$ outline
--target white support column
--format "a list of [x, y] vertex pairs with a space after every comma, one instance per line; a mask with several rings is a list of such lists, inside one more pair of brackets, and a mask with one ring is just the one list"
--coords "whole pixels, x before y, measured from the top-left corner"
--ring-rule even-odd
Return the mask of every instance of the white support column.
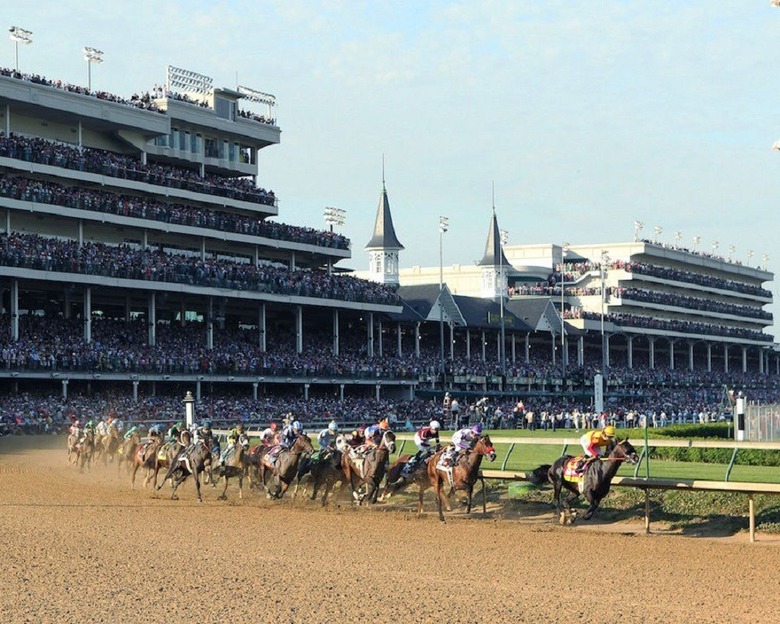
[[148, 339], [148, 346], [152, 347], [156, 346], [156, 294], [153, 292], [148, 295], [148, 304], [147, 306], [148, 310], [147, 314], [148, 334], [147, 341]]
[[454, 324], [450, 323], [449, 326], [449, 338], [450, 346], [449, 353], [450, 361], [454, 363]]
[[585, 336], [581, 335], [578, 340], [578, 366], [584, 366], [584, 337]]
[[486, 337], [484, 329], [481, 333], [482, 356], [482, 361], [485, 362], [486, 360]]
[[147, 230], [144, 229], [142, 233], [141, 246], [143, 250], [147, 250], [148, 248], [148, 234]]
[[344, 401], [344, 390], [345, 386], [344, 384], [340, 384], [339, 387], [339, 401], [342, 402]]
[[747, 348], [746, 346], [742, 346], [741, 351], [742, 349], [742, 373], [746, 373], [747, 371]]
[[689, 346], [689, 371], [693, 371], [694, 369], [694, 346], [693, 342], [690, 342], [688, 346]]
[[724, 372], [728, 373], [729, 371], [729, 362], [728, 345], [724, 343], [723, 348], [724, 346]]
[[675, 353], [674, 349], [675, 341], [670, 339], [669, 342], [669, 355], [670, 361], [669, 359], [670, 370], [675, 370]]
[[10, 301], [11, 323], [11, 338], [14, 342], [19, 340], [19, 285], [17, 279], [13, 279], [11, 283], [10, 294], [9, 293]]
[[296, 353], [300, 355], [303, 351], [303, 314], [301, 305], [297, 305], [295, 310], [296, 318], [295, 320], [296, 324]]
[[91, 315], [92, 311], [91, 294], [91, 286], [86, 286], [84, 292], [83, 309], [84, 331], [84, 342], [89, 345], [92, 341], [91, 330]]
[[512, 332], [511, 339], [511, 359], [513, 366], [516, 362], [516, 334]]
[[62, 383], [62, 396], [63, 400], [67, 400], [68, 396], [68, 388], [69, 380], [65, 379], [63, 379], [61, 383]]
[[466, 329], [466, 360], [470, 362], [471, 356], [471, 336], [470, 329]]
[[83, 146], [83, 131], [82, 124], [81, 120], [78, 121], [77, 134], [78, 147], [80, 150]]
[[138, 402], [138, 391], [139, 383], [141, 383], [137, 380], [133, 380], [132, 382], [133, 390], [132, 394], [133, 396], [133, 402], [136, 403]]
[[712, 347], [711, 343], [707, 343], [707, 370], [708, 372], [712, 372]]
[[530, 363], [530, 334], [526, 332], [525, 339], [524, 349], [525, 353], [524, 358], [526, 364]]
[[260, 260], [259, 246], [255, 245], [254, 248], [254, 266], [259, 266]]
[[375, 400], [378, 402], [380, 399], [380, 387], [381, 387], [380, 383], [377, 383], [375, 387]]
[[552, 331], [550, 335], [551, 337], [551, 358], [552, 366], [556, 366], [556, 344], [557, 342], [555, 334]]
[[199, 379], [197, 380], [196, 381], [196, 395], [195, 397], [197, 402], [201, 402], [202, 392], [202, 383], [200, 379]]
[[256, 402], [258, 399], [258, 390], [259, 384], [258, 382], [254, 382], [252, 383], [253, 391], [253, 400]]
[[339, 329], [340, 325], [339, 316], [339, 312], [338, 308], [333, 310], [332, 325], [333, 342], [332, 344], [332, 354], [336, 357], [338, 357], [340, 353], [340, 334]]
[[648, 337], [649, 357], [649, 366], [651, 370], [655, 370], [655, 351], [654, 353], [655, 338], [651, 337]]
[[206, 241], [205, 237], [201, 237], [201, 261], [205, 261], [206, 259]]
[[605, 354], [605, 365], [607, 368], [611, 366], [610, 351], [610, 343], [611, 335], [607, 333], [605, 336], [606, 351]]
[[7, 209], [6, 213], [5, 226], [5, 233], [10, 235], [11, 231], [11, 211]]
[[289, 267], [291, 271], [297, 270], [296, 269], [296, 255], [294, 249], [292, 252], [291, 250], [290, 263]]
[[634, 340], [633, 336], [628, 336], [627, 346], [628, 368], [633, 370], [633, 340]]
[[764, 350], [760, 349], [759, 350], [759, 372], [760, 374], [764, 374], [765, 370], [764, 362], [765, 354]]
[[207, 318], [206, 347], [209, 351], [213, 349], [214, 341], [213, 342], [214, 334], [214, 314], [213, 297], [209, 297], [208, 304]]
[[378, 355], [381, 359], [383, 356], [383, 325], [382, 320], [380, 317], [378, 320]]
[[402, 357], [402, 330], [400, 321], [396, 324], [397, 346], [397, 355], [399, 358]]
[[267, 349], [266, 324], [266, 303], [260, 303], [258, 311], [258, 340], [261, 353], [265, 353]]
[[78, 243], [79, 247], [83, 245], [84, 241], [84, 227], [83, 222], [80, 218], [78, 221], [77, 232]]
[[420, 356], [420, 321], [415, 324], [414, 341], [415, 351], [415, 355], [418, 359]]
[[374, 358], [374, 322], [373, 313], [369, 312], [367, 316], [367, 351], [368, 357]]
[[496, 338], [496, 348], [497, 360], [500, 364], [501, 360], [501, 338], [500, 329], [497, 333]]
[[148, 161], [147, 157], [147, 153], [146, 151], [142, 151], [140, 160], [142, 165], [146, 165]]
[[309, 398], [310, 385], [309, 383], [305, 383], [304, 386], [304, 398], [307, 402]]

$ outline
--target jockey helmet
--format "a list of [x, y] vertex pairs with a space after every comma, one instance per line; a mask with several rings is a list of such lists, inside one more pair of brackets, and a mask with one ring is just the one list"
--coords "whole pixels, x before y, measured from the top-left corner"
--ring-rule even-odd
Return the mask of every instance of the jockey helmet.
[[303, 429], [303, 428], [302, 424], [298, 421], [297, 420], [292, 422], [292, 430], [297, 433], [302, 433]]
[[473, 432], [479, 435], [481, 435], [483, 428], [482, 430], [482, 425], [479, 423], [475, 423], [471, 428]]
[[607, 437], [611, 438], [616, 436], [616, 430], [614, 426], [610, 425], [607, 426], [603, 428], [603, 434]]
[[183, 421], [180, 421], [176, 423], [176, 427], [179, 428], [183, 428], [185, 426]]
[[389, 430], [389, 424], [388, 420], [385, 418], [379, 422], [379, 429], [382, 430]]
[[269, 426], [269, 427], [272, 431], [276, 431], [277, 430], [277, 426], [276, 422], [271, 422]]
[[435, 420], [431, 421], [429, 426], [431, 430], [436, 431], [440, 430], [441, 426], [439, 422]]
[[331, 421], [328, 426], [328, 429], [333, 432], [337, 432], [338, 430], [338, 426], [336, 422], [335, 421]]
[[73, 424], [75, 426], [80, 426], [80, 422], [79, 420], [75, 420]]
[[358, 425], [357, 431], [358, 435], [364, 435], [366, 428], [364, 425], [360, 425], [359, 427]]

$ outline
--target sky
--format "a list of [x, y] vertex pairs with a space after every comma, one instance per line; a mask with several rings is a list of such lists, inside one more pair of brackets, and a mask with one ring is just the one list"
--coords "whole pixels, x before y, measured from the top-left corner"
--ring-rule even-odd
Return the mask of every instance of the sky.
[[[550, 243], [597, 244], [632, 240], [634, 220], [645, 223], [644, 237], [652, 238], [655, 225], [664, 228], [659, 240], [672, 244], [677, 230], [683, 246], [693, 247], [693, 236], [701, 237], [700, 249], [710, 250], [717, 240], [720, 253], [747, 262], [747, 250], [755, 251], [751, 263], [779, 267], [780, 152], [771, 150], [780, 133], [780, 12], [766, 0], [611, 1], [607, 0], [470, 1], [246, 0], [218, 1], [177, 0], [153, 1], [40, 0], [2, 8], [6, 23], [33, 31], [34, 44], [19, 47], [20, 70], [85, 85], [88, 71], [80, 50], [85, 44], [104, 51], [104, 64], [92, 68], [92, 87], [127, 96], [163, 83], [168, 63], [208, 75], [221, 87], [249, 86], [277, 96], [281, 143], [261, 151], [259, 184], [279, 196], [281, 222], [324, 228], [323, 211], [327, 205], [347, 210], [343, 233], [352, 240], [353, 258], [341, 265], [366, 270], [369, 256], [363, 249], [370, 238], [382, 185], [382, 160], [396, 231], [404, 247], [400, 266], [439, 266], [438, 216], [449, 216], [450, 228], [444, 239], [443, 264], [469, 264], [482, 258], [493, 199], [501, 228], [509, 231], [509, 245]], [[0, 64], [14, 66], [14, 43], [0, 44]]]

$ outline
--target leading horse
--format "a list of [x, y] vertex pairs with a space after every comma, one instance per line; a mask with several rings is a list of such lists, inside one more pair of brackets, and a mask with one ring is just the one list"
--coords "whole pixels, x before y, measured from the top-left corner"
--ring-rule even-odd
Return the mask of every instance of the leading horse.
[[312, 454], [314, 449], [310, 438], [303, 434], [299, 434], [290, 449], [281, 449], [275, 461], [272, 474], [272, 485], [270, 489], [266, 483], [267, 474], [270, 470], [269, 465], [264, 462], [268, 452], [263, 453], [258, 463], [259, 477], [260, 482], [266, 489], [268, 498], [282, 498], [297, 474], [299, 463], [303, 454]]
[[[609, 493], [612, 480], [623, 461], [635, 465], [639, 460], [636, 450], [627, 439], [617, 443], [606, 457], [593, 459], [586, 464], [581, 479], [581, 490], [579, 479], [566, 478], [573, 474], [573, 466], [579, 459], [568, 455], [562, 456], [551, 465], [543, 465], [533, 471], [530, 480], [538, 486], [546, 482], [552, 483], [554, 489], [553, 502], [559, 515], [559, 524], [573, 523], [577, 516], [571, 509], [571, 503], [582, 494], [589, 503], [589, 507], [583, 517], [587, 520], [591, 518], [602, 500]], [[563, 499], [561, 495], [564, 488], [569, 492]]]
[[[376, 502], [379, 486], [385, 474], [388, 459], [395, 449], [395, 434], [391, 431], [385, 431], [379, 444], [374, 448], [369, 450], [363, 459], [362, 466], [358, 466], [356, 458], [349, 452], [343, 453], [342, 464], [346, 480], [351, 484], [353, 497], [360, 505], [365, 498], [372, 503]], [[366, 484], [366, 493], [362, 496], [358, 493], [362, 484]]]
[[[445, 522], [442, 509], [443, 503], [451, 512], [451, 506], [447, 497], [444, 492], [444, 486], [445, 480], [451, 484], [450, 494], [455, 491], [461, 490], [466, 492], [467, 500], [467, 515], [471, 512], [473, 488], [475, 483], [483, 478], [479, 474], [482, 457], [487, 457], [490, 462], [495, 461], [496, 453], [489, 435], [482, 435], [477, 441], [473, 449], [464, 453], [460, 453], [451, 470], [451, 479], [447, 471], [439, 466], [439, 461], [444, 450], [438, 452], [431, 457], [427, 465], [427, 472], [430, 485], [420, 482], [420, 487], [418, 505], [418, 514], [422, 513], [423, 495], [424, 491], [429, 485], [435, 488], [438, 508], [439, 520]], [[483, 514], [486, 509], [484, 497], [484, 480], [482, 480], [483, 496]]]

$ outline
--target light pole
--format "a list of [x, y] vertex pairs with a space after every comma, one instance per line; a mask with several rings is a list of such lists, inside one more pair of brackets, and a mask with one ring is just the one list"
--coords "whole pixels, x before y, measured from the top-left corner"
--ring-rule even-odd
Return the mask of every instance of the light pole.
[[715, 240], [713, 240], [711, 245], [713, 253], [713, 255], [717, 255], [717, 253], [719, 246], [719, 241]]
[[635, 220], [633, 225], [634, 227], [634, 242], [638, 242], [641, 238], [641, 233], [644, 226], [644, 223], [638, 220]]
[[674, 235], [676, 248], [680, 248], [680, 242], [682, 238], [683, 237], [681, 232], [680, 231], [676, 231]]
[[499, 268], [499, 284], [500, 306], [500, 334], [501, 346], [500, 350], [501, 358], [502, 382], [502, 390], [503, 388], [503, 380], [506, 376], [505, 334], [504, 298], [505, 289], [504, 286], [504, 280], [503, 247], [508, 243], [508, 231], [503, 229], [500, 232], [500, 238], [502, 253], [500, 258], [501, 264]]
[[735, 251], [736, 250], [735, 245], [731, 244], [728, 246], [729, 254], [728, 259], [731, 263], [733, 254]]
[[750, 266], [750, 264], [753, 254], [754, 256], [754, 252], [752, 249], [748, 249], [746, 253], [747, 257], [747, 265]]
[[443, 301], [443, 236], [448, 230], [448, 217], [440, 216], [439, 219], [440, 246], [440, 286], [439, 303], [440, 337], [440, 372], [442, 379], [442, 390], [445, 386], [444, 346], [444, 324]]
[[560, 281], [561, 293], [561, 310], [560, 314], [561, 320], [561, 334], [560, 338], [561, 346], [561, 355], [562, 375], [563, 385], [565, 390], [567, 355], [565, 348], [564, 313], [564, 305], [565, 277], [565, 258], [569, 250], [569, 242], [564, 242], [562, 246], [561, 257], [561, 277]]
[[19, 42], [28, 45], [32, 43], [32, 32], [16, 26], [9, 27], [10, 39], [15, 42], [15, 64], [16, 72], [19, 73]]
[[654, 227], [654, 231], [655, 237], [653, 242], [658, 243], [658, 238], [663, 231], [663, 230], [662, 226], [658, 226], [658, 225]]
[[605, 308], [606, 292], [605, 287], [607, 268], [610, 259], [606, 250], [602, 250], [601, 255], [601, 321], [600, 325], [602, 348], [602, 378], [605, 374], [606, 364], [606, 355], [607, 351], [606, 347], [605, 322]]
[[94, 62], [98, 64], [103, 62], [102, 57], [104, 53], [102, 51], [92, 47], [85, 46], [82, 50], [88, 69], [88, 90], [91, 94], [91, 66]]
[[763, 268], [766, 272], [767, 269], [769, 257], [768, 254], [762, 254], [763, 266]]
[[697, 236], [693, 236], [693, 251], [695, 252], [697, 251], [697, 247], [701, 240], [701, 236], [695, 235]]
[[345, 222], [346, 212], [344, 209], [329, 207], [324, 208], [324, 219], [326, 224], [329, 225], [331, 234], [334, 230], [334, 225], [339, 226], [343, 226]]

